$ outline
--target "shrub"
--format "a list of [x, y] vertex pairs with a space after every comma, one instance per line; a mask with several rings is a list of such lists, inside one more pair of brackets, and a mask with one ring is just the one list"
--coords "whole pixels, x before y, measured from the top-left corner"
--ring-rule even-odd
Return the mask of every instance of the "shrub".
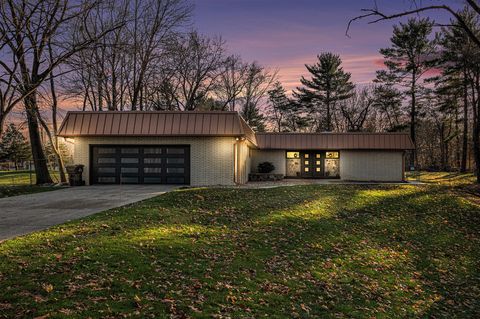
[[258, 172], [261, 173], [269, 173], [275, 170], [275, 166], [270, 162], [263, 162], [258, 164]]

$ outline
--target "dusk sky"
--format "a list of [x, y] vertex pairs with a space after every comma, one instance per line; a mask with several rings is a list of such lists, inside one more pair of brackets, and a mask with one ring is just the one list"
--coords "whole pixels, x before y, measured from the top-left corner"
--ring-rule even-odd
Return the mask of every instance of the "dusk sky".
[[[245, 61], [256, 61], [266, 66], [279, 69], [280, 80], [289, 91], [299, 85], [300, 76], [306, 73], [304, 63], [313, 63], [320, 52], [329, 51], [340, 54], [346, 71], [351, 72], [353, 81], [357, 83], [370, 83], [375, 76], [375, 70], [382, 68], [382, 59], [378, 51], [381, 47], [388, 47], [393, 24], [402, 20], [391, 21], [368, 25], [366, 20], [356, 22], [352, 26], [349, 38], [344, 35], [349, 19], [360, 14], [360, 9], [372, 7], [374, 0], [195, 0], [194, 23], [201, 33], [209, 35], [221, 35], [226, 42], [231, 53], [239, 53]], [[377, 0], [378, 7], [388, 12], [396, 12], [402, 9], [408, 9], [410, 4], [409, 0]], [[437, 21], [448, 22], [448, 15], [430, 11], [429, 16], [434, 16]], [[461, 1], [452, 0], [453, 4]], [[432, 1], [424, 1], [425, 4]]]

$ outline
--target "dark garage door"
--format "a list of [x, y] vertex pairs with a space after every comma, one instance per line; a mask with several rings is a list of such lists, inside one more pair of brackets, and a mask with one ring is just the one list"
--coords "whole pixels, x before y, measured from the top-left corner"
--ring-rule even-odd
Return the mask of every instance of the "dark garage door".
[[92, 163], [91, 180], [93, 184], [190, 184], [190, 146], [173, 145], [125, 146], [115, 145], [91, 146], [91, 159]]

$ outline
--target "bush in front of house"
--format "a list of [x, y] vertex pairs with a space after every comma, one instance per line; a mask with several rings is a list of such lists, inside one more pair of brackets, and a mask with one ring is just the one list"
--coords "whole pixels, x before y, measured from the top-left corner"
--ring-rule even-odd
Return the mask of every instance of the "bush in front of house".
[[275, 166], [270, 162], [263, 162], [258, 164], [258, 172], [261, 173], [271, 173], [274, 169], [275, 171]]

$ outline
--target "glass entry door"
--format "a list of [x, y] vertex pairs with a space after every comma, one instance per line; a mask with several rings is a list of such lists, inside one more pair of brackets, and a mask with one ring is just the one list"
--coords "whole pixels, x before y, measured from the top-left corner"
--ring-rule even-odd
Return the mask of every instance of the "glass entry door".
[[324, 177], [323, 164], [322, 152], [301, 152], [301, 176], [305, 178], [319, 178]]

